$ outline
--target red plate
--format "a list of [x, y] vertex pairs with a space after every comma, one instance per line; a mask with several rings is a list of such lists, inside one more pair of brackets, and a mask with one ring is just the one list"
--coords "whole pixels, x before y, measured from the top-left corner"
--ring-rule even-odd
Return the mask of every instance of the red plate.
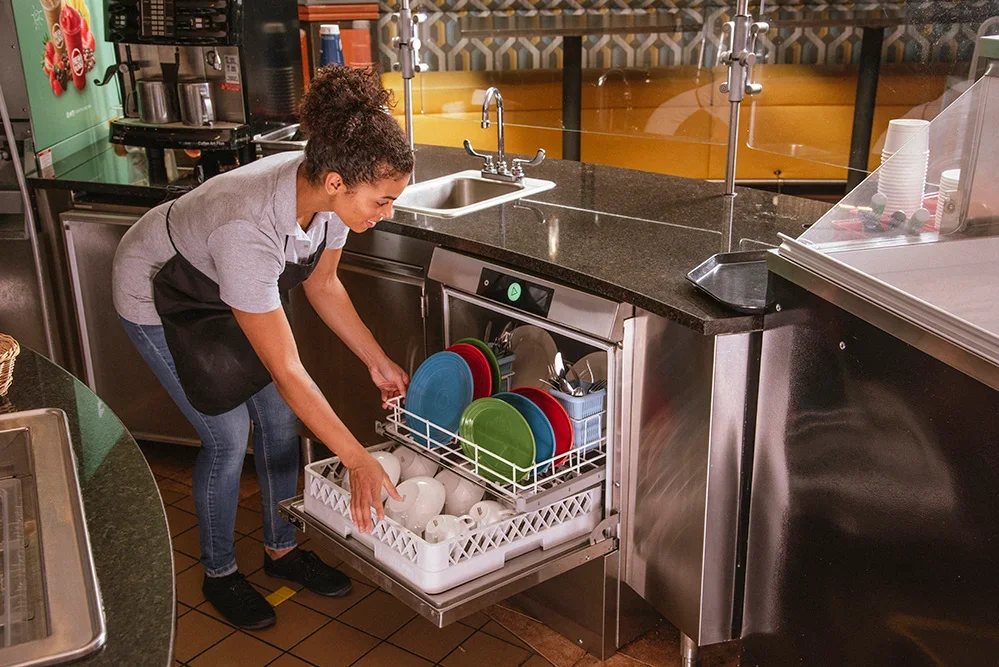
[[457, 343], [446, 350], [458, 354], [468, 365], [472, 373], [474, 386], [473, 395], [473, 400], [492, 396], [492, 373], [489, 362], [483, 352], [473, 345], [465, 343]]
[[555, 433], [555, 455], [566, 454], [553, 462], [555, 466], [563, 465], [568, 459], [567, 453], [571, 450], [574, 440], [574, 434], [572, 422], [565, 408], [553, 397], [545, 391], [535, 387], [523, 386], [512, 388], [512, 392], [525, 396], [537, 405], [549, 420]]

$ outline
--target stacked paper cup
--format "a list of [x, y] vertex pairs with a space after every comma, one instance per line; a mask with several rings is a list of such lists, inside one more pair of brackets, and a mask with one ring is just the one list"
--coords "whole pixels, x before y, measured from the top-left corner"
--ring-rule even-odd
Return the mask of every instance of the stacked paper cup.
[[946, 209], [952, 197], [957, 190], [960, 177], [960, 169], [952, 169], [941, 172], [935, 219], [938, 228], [939, 228]]
[[902, 211], [909, 217], [922, 206], [929, 153], [929, 120], [897, 119], [890, 121], [882, 154], [882, 164], [879, 171], [878, 192], [887, 197], [886, 212]]

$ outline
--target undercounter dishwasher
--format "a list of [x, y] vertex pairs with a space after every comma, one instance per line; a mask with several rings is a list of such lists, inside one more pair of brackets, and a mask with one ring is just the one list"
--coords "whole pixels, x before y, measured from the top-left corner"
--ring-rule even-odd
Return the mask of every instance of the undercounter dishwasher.
[[[719, 402], [713, 387], [721, 382], [731, 395], [746, 385], [745, 338], [705, 336], [629, 305], [484, 260], [437, 247], [433, 249], [424, 284], [424, 331], [418, 333], [429, 355], [467, 338], [496, 339], [496, 333], [529, 326], [543, 330], [567, 360], [586, 360], [606, 378], [606, 399], [597, 416], [597, 433], [576, 444], [562, 463], [505, 481], [481, 471], [476, 445], [451, 432], [450, 440], [431, 435], [435, 425], [416, 423], [397, 398], [375, 427], [381, 441], [370, 449], [403, 447], [481, 487], [489, 498], [506, 506], [512, 518], [448, 543], [431, 544], [387, 519], [366, 535], [357, 534], [350, 523], [348, 487], [338, 486], [336, 458], [307, 464], [304, 495], [280, 503], [283, 516], [369, 579], [439, 627], [512, 597], [512, 603], [602, 660], [666, 616], [699, 644], [732, 638], [736, 500], [739, 474], [738, 455], [745, 402]], [[517, 372], [505, 376], [509, 387], [538, 386], [539, 378]], [[737, 371], [732, 378], [715, 366], [725, 358]], [[736, 428], [718, 428], [720, 420], [731, 418]], [[426, 448], [431, 436], [442, 445]]]

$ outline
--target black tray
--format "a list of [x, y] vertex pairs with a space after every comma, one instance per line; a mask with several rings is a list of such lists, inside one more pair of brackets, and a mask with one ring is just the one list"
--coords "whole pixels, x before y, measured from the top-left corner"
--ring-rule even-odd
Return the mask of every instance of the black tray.
[[719, 253], [706, 260], [687, 274], [687, 278], [698, 288], [716, 300], [740, 312], [751, 314], [759, 314], [765, 312], [767, 305], [767, 292], [768, 272], [766, 260], [767, 251], [755, 251]]

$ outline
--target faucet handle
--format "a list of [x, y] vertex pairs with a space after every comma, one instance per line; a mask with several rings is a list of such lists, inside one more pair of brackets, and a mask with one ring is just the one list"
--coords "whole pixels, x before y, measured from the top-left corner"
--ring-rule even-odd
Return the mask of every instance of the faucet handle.
[[523, 166], [538, 166], [543, 162], [546, 156], [546, 153], [544, 149], [538, 149], [538, 150], [534, 158], [527, 160], [519, 158], [513, 158], [511, 162], [512, 164], [512, 168], [511, 173], [515, 176], [519, 177], [523, 175]]
[[494, 159], [493, 156], [479, 153], [474, 150], [469, 140], [465, 139], [463, 144], [465, 150], [468, 155], [484, 160], [483, 171], [486, 172], [495, 173]]

